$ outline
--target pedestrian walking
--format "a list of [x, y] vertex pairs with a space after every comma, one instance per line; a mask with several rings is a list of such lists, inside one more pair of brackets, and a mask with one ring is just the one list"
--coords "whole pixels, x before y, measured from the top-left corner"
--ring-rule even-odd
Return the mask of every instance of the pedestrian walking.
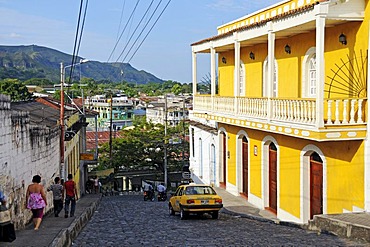
[[[68, 218], [68, 214], [70, 217], [74, 217], [76, 202], [78, 199], [77, 191], [75, 181], [74, 183], [72, 174], [68, 174], [68, 182], [67, 180], [64, 184], [65, 204], [65, 218]], [[69, 210], [69, 206], [71, 203], [70, 212]]]
[[31, 209], [33, 216], [34, 230], [38, 230], [42, 221], [44, 210], [47, 204], [47, 201], [45, 193], [44, 188], [40, 183], [42, 178], [38, 175], [34, 175], [32, 180], [33, 184], [30, 184], [27, 189], [26, 194], [26, 205], [28, 209]]
[[97, 176], [96, 176], [94, 180], [94, 187], [95, 193], [98, 193], [99, 191], [99, 180]]
[[63, 208], [64, 191], [63, 186], [64, 185], [61, 185], [60, 177], [56, 177], [54, 180], [55, 183], [51, 185], [47, 188], [47, 191], [52, 191], [53, 195], [54, 213], [55, 217], [58, 217], [59, 215], [59, 214]]

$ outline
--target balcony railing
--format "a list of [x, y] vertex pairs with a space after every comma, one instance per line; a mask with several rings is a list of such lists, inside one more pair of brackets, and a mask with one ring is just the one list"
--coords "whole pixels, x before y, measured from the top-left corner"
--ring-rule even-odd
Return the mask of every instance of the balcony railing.
[[[315, 126], [318, 118], [316, 107], [316, 99], [293, 99], [271, 98], [272, 99], [264, 98], [228, 97], [214, 97], [201, 95], [203, 96], [194, 96], [194, 111], [211, 113], [215, 115], [223, 116], [227, 115], [239, 118], [244, 118], [259, 119], [263, 121], [270, 121], [302, 124], [311, 126]], [[367, 117], [365, 114], [367, 106], [367, 98], [344, 98], [342, 99], [324, 99], [324, 117], [323, 121], [325, 126], [361, 125], [366, 123]]]

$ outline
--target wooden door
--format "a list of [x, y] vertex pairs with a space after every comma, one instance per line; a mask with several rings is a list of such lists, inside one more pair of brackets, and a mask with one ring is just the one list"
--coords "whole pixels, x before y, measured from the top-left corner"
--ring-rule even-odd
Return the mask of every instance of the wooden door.
[[314, 219], [313, 218], [314, 215], [323, 214], [323, 170], [322, 161], [320, 157], [315, 153], [316, 154], [311, 155], [310, 160], [310, 219]]
[[269, 209], [272, 211], [276, 213], [277, 209], [277, 151], [276, 147], [272, 142], [269, 147]]
[[244, 137], [243, 136], [242, 145], [242, 163], [243, 177], [242, 175], [243, 183], [242, 194], [247, 197], [248, 197], [248, 142], [246, 138]]
[[224, 133], [222, 133], [222, 145], [223, 149], [222, 158], [222, 181], [220, 183], [220, 187], [225, 188], [226, 188], [226, 161], [227, 156], [226, 143], [226, 134]]

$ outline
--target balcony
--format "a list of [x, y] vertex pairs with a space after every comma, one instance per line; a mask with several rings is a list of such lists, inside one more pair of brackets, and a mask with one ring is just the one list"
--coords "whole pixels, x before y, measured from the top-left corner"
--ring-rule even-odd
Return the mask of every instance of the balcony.
[[[194, 109], [192, 113], [205, 118], [236, 125], [243, 126], [247, 125], [252, 127], [254, 126], [259, 129], [263, 126], [268, 131], [276, 132], [279, 128], [283, 133], [290, 134], [300, 130], [305, 132], [310, 138], [321, 140], [347, 139], [363, 139], [365, 135], [367, 118], [366, 114], [367, 110], [367, 98], [349, 98], [323, 99], [324, 111], [322, 121], [318, 121], [319, 114], [316, 110], [316, 99], [251, 98], [241, 97], [224, 97], [204, 95], [199, 95], [194, 97]], [[289, 128], [289, 131], [282, 128]], [[306, 132], [313, 132], [308, 135]], [[320, 122], [323, 123], [320, 127]], [[293, 131], [290, 129], [297, 129]]]

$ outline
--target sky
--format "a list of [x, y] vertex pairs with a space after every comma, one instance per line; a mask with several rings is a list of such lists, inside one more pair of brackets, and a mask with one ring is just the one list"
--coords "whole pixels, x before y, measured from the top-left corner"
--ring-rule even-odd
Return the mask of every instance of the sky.
[[[78, 55], [86, 59], [103, 62], [129, 62], [135, 69], [144, 70], [164, 80], [171, 80], [186, 83], [191, 82], [192, 78], [191, 44], [198, 41], [217, 35], [217, 27], [234, 20], [281, 1], [276, 0], [134, 0], [83, 0], [83, 7], [88, 3], [86, 10], [86, 16]], [[51, 48], [69, 54], [73, 54], [80, 6], [81, 1], [73, 0], [54, 1], [48, 0], [0, 0], [0, 45], [36, 45]], [[198, 56], [197, 65], [198, 81], [210, 72], [210, 61], [208, 56]], [[160, 17], [161, 12], [169, 1], [168, 5]], [[158, 6], [157, 11], [153, 11]]]

